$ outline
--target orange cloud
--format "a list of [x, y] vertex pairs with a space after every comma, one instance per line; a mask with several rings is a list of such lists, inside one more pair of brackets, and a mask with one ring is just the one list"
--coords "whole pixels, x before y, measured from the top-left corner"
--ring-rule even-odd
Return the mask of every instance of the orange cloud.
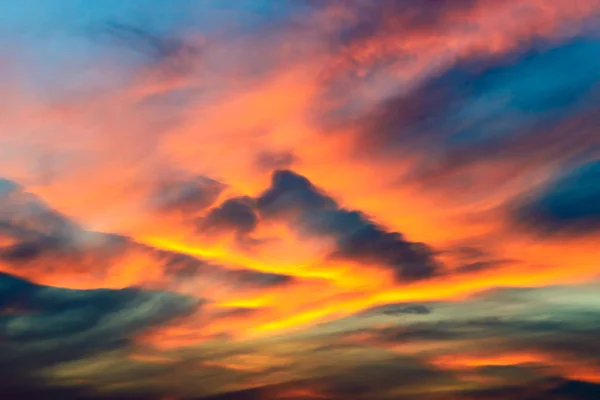
[[471, 370], [484, 367], [495, 366], [520, 366], [536, 368], [537, 367], [545, 370], [547, 375], [555, 375], [574, 380], [580, 380], [595, 383], [600, 382], [600, 370], [597, 366], [589, 364], [581, 360], [567, 359], [561, 357], [557, 355], [522, 351], [524, 352], [517, 352], [482, 354], [449, 354], [438, 357], [431, 361], [433, 365], [443, 369]]

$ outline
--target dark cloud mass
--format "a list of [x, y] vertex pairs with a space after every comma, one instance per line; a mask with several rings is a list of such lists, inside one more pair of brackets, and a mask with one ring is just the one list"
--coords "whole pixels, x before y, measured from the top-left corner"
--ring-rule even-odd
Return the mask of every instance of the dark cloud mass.
[[[26, 381], [42, 369], [63, 362], [72, 361], [104, 351], [124, 347], [140, 332], [165, 323], [171, 319], [188, 314], [200, 304], [198, 300], [170, 293], [146, 291], [139, 289], [107, 290], [73, 290], [37, 285], [1, 272], [0, 280], [0, 364], [3, 370], [10, 370], [14, 378], [12, 384], [18, 386], [20, 380]], [[6, 388], [11, 382], [0, 381], [0, 394], [10, 388]], [[28, 393], [20, 386], [14, 390]]]
[[[95, 290], [83, 291], [41, 286], [2, 273], [2, 302], [3, 310], [11, 309], [22, 310], [22, 316], [17, 312], [2, 316], [2, 335], [6, 341], [14, 341], [32, 345], [41, 344], [46, 340], [58, 339], [63, 340], [69, 336], [73, 339], [81, 339], [82, 346], [88, 338], [109, 341], [129, 337], [134, 333], [190, 311], [197, 304], [195, 300], [172, 294], [131, 289], [115, 290]], [[86, 335], [85, 339], [77, 335]]]
[[223, 231], [232, 231], [241, 234], [246, 234], [252, 232], [256, 227], [258, 222], [258, 218], [254, 210], [254, 201], [249, 197], [240, 197], [226, 200], [217, 207], [210, 210], [205, 217], [202, 217], [197, 223], [199, 231], [207, 233]]
[[280, 170], [273, 174], [271, 187], [257, 199], [258, 210], [264, 217], [284, 217], [291, 218], [292, 224], [303, 233], [336, 239], [337, 248], [331, 256], [367, 263], [379, 264], [393, 269], [399, 280], [414, 280], [432, 277], [437, 271], [438, 267], [431, 250], [425, 244], [409, 242], [400, 233], [387, 231], [382, 227], [371, 221], [360, 212], [344, 209], [334, 200], [315, 187], [308, 179], [288, 170]]

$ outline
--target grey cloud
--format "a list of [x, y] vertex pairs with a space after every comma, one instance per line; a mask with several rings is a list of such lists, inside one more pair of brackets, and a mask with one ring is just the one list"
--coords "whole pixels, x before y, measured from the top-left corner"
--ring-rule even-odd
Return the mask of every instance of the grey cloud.
[[293, 277], [286, 275], [264, 272], [245, 269], [229, 269], [222, 266], [206, 262], [202, 260], [188, 255], [164, 251], [159, 251], [151, 249], [152, 253], [164, 266], [167, 277], [184, 280], [195, 279], [221, 282], [242, 289], [254, 289], [274, 287], [293, 282]]
[[[214, 281], [240, 289], [253, 289], [278, 286], [294, 281], [290, 276], [243, 269], [230, 269], [226, 266], [213, 264], [192, 256], [161, 250], [136, 242], [128, 237], [85, 230], [48, 206], [35, 196], [10, 181], [0, 181], [0, 232], [13, 239], [14, 243], [0, 248], [0, 259], [16, 270], [27, 272], [27, 277], [39, 272], [60, 273], [61, 269], [71, 274], [92, 274], [98, 277], [106, 276], [113, 262], [130, 253], [148, 254], [165, 271], [168, 282], [161, 282], [166, 285], [192, 278], [208, 282]], [[166, 203], [180, 210], [189, 210], [207, 207], [224, 187], [218, 182], [204, 178], [184, 182], [183, 187], [177, 183], [173, 189], [177, 195], [162, 197], [173, 201]], [[252, 200], [247, 198], [235, 198], [210, 211], [206, 221], [219, 229], [234, 229], [245, 233], [256, 224]]]
[[260, 153], [257, 158], [256, 162], [259, 169], [271, 171], [271, 170], [288, 169], [297, 161], [296, 156], [291, 152], [278, 152], [266, 151]]
[[416, 280], [430, 277], [436, 274], [439, 267], [430, 248], [424, 244], [407, 241], [399, 232], [391, 232], [371, 221], [362, 213], [341, 207], [336, 201], [314, 186], [308, 179], [291, 171], [282, 170], [274, 172], [271, 185], [257, 200], [257, 205], [260, 215], [266, 218], [285, 218], [290, 219], [293, 227], [304, 234], [334, 238], [338, 246], [331, 256], [367, 263], [381, 264], [392, 269], [400, 280]]
[[220, 182], [203, 176], [189, 178], [183, 177], [168, 178], [157, 187], [152, 201], [158, 208], [166, 211], [170, 211], [186, 213], [196, 213], [204, 210], [212, 205], [226, 186]]
[[0, 345], [0, 364], [7, 366], [16, 362], [15, 367], [25, 371], [34, 372], [43, 366], [78, 358], [115, 347], [127, 345], [134, 335], [149, 328], [163, 324], [174, 318], [188, 314], [201, 304], [199, 300], [171, 293], [130, 288], [119, 290], [100, 289], [94, 290], [72, 290], [39, 285], [5, 274], [0, 274], [0, 336], [4, 339]]
[[373, 308], [364, 312], [361, 314], [367, 316], [372, 315], [376, 315], [381, 313], [385, 315], [425, 315], [429, 314], [433, 312], [433, 308], [429, 306], [420, 304], [392, 304]]
[[206, 234], [232, 231], [241, 235], [250, 233], [255, 229], [258, 223], [258, 218], [255, 211], [254, 199], [248, 197], [237, 197], [226, 200], [218, 206], [210, 210], [207, 215], [197, 220], [198, 230]]
[[80, 227], [73, 223], [65, 216], [57, 212], [49, 207], [32, 194], [26, 192], [24, 188], [14, 182], [3, 179], [0, 183], [0, 230], [12, 236], [20, 238], [38, 238], [41, 236], [62, 238], [80, 231]]

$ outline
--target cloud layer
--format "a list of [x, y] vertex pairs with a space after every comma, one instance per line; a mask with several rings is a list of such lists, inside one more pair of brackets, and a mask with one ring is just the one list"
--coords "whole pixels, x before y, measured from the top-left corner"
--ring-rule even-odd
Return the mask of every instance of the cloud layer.
[[0, 144], [0, 367], [8, 372], [0, 380], [0, 397], [82, 399], [283, 399], [566, 400], [599, 398], [600, 360], [597, 356], [600, 211], [598, 108], [600, 71], [598, 28], [600, 0], [443, 0], [219, 1], [159, 0], [47, 2], [0, 3], [0, 94], [4, 103]]

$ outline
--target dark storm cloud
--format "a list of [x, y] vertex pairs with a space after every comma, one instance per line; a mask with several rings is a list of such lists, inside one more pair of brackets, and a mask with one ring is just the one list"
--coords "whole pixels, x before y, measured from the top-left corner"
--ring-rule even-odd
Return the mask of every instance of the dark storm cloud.
[[519, 208], [515, 216], [518, 223], [525, 223], [533, 229], [547, 233], [566, 231], [573, 233], [587, 233], [600, 230], [600, 161], [593, 161], [580, 166], [557, 178], [540, 193], [535, 195]]
[[307, 178], [286, 170], [280, 170], [273, 174], [271, 186], [257, 200], [258, 209], [261, 215], [267, 218], [290, 218], [296, 229], [306, 234], [334, 238], [337, 244], [337, 249], [331, 256], [367, 263], [382, 264], [394, 270], [400, 280], [413, 280], [431, 277], [437, 272], [438, 267], [431, 250], [424, 244], [407, 241], [400, 233], [387, 231], [382, 227], [371, 221], [360, 212], [342, 208], [337, 202], [317, 188]]
[[211, 206], [217, 199], [225, 187], [225, 185], [215, 180], [205, 177], [200, 176], [191, 178], [180, 178], [168, 179], [158, 186], [152, 200], [155, 205], [166, 211], [170, 211], [188, 213], [194, 213], [202, 211]]
[[258, 218], [255, 212], [255, 207], [254, 200], [249, 197], [238, 197], [227, 200], [218, 206], [210, 210], [207, 215], [199, 219], [197, 222], [198, 229], [202, 232], [207, 234], [231, 231], [240, 234], [246, 234], [252, 232], [256, 227], [258, 223]]

